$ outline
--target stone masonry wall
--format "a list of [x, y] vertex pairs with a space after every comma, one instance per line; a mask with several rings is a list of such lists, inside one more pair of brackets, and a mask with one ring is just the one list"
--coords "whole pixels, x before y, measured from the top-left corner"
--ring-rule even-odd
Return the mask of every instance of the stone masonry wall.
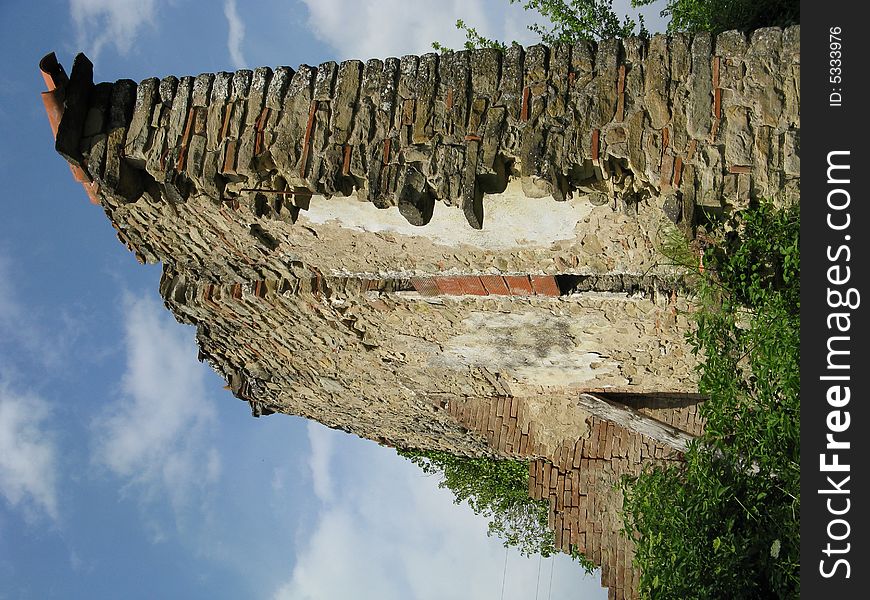
[[160, 293], [178, 320], [195, 325], [200, 352], [256, 416], [277, 412], [301, 415], [388, 445], [530, 460], [529, 493], [550, 503], [550, 522], [561, 550], [580, 549], [599, 565], [611, 598], [635, 598], [638, 574], [631, 569], [632, 541], [620, 535], [618, 477], [637, 473], [644, 461], [681, 458], [661, 444], [579, 409], [576, 394], [593, 390], [694, 435], [702, 432], [694, 372], [697, 359], [683, 341], [692, 299], [657, 251], [675, 226], [689, 238], [705, 214], [745, 207], [752, 198], [794, 202], [799, 190], [799, 27], [690, 37], [679, 35], [564, 45], [487, 50], [214, 74], [93, 84], [91, 62], [79, 54], [68, 79], [60, 75], [52, 95], [63, 99], [55, 146], [79, 173], [126, 245], [141, 262], [164, 262]]
[[[121, 237], [142, 260], [182, 263], [202, 277], [239, 279], [286, 277], [289, 263], [301, 261], [323, 272], [381, 273], [437, 271], [523, 273], [640, 272], [653, 261], [630, 246], [648, 250], [662, 213], [689, 232], [698, 211], [743, 206], [752, 198], [796, 199], [799, 170], [799, 28], [758, 30], [748, 39], [741, 33], [618, 40], [558, 46], [467, 51], [386, 59], [225, 73], [79, 86], [84, 111], [66, 112], [60, 128], [80, 134], [57, 137], [70, 147], [58, 149], [74, 162], [82, 164], [102, 189], [101, 200]], [[587, 217], [605, 213], [557, 248], [500, 250], [500, 260], [465, 247], [448, 254], [430, 246], [406, 247], [407, 239], [375, 241], [381, 261], [365, 251], [321, 255], [309, 229], [286, 227], [314, 204], [352, 194], [378, 208], [395, 210], [415, 226], [430, 222], [437, 205], [459, 206], [471, 228], [485, 227], [485, 195], [504, 191], [513, 177], [539, 213], [549, 207], [543, 197], [584, 202]], [[374, 236], [351, 234], [345, 244], [364, 250]], [[336, 236], [327, 224], [319, 224], [313, 235]], [[227, 220], [232, 232], [219, 238]], [[89, 70], [82, 56], [79, 70]]]
[[[180, 320], [197, 326], [202, 359], [208, 359], [230, 384], [235, 393], [255, 404], [254, 411], [278, 411], [308, 417], [371, 439], [381, 439], [395, 446], [451, 449], [475, 455], [481, 452], [477, 439], [467, 449], [428, 419], [444, 407], [489, 405], [490, 399], [509, 396], [524, 404], [522, 427], [536, 427], [535, 442], [523, 449], [526, 456], [547, 456], [567, 440], [574, 442], [588, 415], [573, 402], [577, 390], [598, 387], [637, 394], [663, 389], [681, 390], [692, 386], [694, 359], [686, 353], [683, 340], [670, 334], [678, 330], [676, 306], [661, 298], [659, 304], [642, 297], [627, 298], [612, 294], [587, 294], [580, 297], [509, 297], [509, 313], [504, 299], [493, 297], [425, 297], [414, 292], [368, 291], [360, 294], [357, 279], [283, 280], [221, 285], [206, 283], [166, 268], [160, 288], [167, 305]], [[487, 453], [509, 456], [519, 448], [518, 441], [511, 450], [487, 439]]]

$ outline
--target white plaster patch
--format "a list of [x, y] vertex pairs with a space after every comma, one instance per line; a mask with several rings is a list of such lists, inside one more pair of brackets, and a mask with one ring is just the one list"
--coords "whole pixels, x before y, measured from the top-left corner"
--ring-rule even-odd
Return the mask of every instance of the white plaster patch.
[[603, 341], [609, 327], [590, 318], [559, 316], [538, 311], [505, 313], [473, 312], [462, 323], [464, 333], [452, 337], [446, 342], [442, 355], [435, 360], [452, 369], [464, 369], [470, 367], [485, 367], [491, 371], [504, 373], [523, 384], [550, 387], [581, 386], [593, 381], [600, 387], [606, 378], [610, 385], [624, 385], [628, 383], [620, 374], [617, 363], [599, 353], [606, 345]]
[[427, 238], [434, 243], [455, 248], [463, 244], [485, 249], [498, 250], [520, 247], [549, 247], [557, 241], [575, 239], [575, 226], [592, 212], [594, 206], [582, 197], [558, 203], [550, 198], [535, 199], [524, 196], [520, 180], [510, 181], [504, 193], [484, 196], [484, 226], [482, 230], [476, 230], [469, 226], [461, 209], [436, 202], [431, 221], [424, 227], [413, 226], [400, 214], [397, 207], [378, 209], [371, 203], [358, 200], [355, 196], [326, 198], [318, 196], [312, 198], [309, 210], [300, 213], [300, 218], [315, 224], [334, 222], [345, 228], [369, 232], [388, 232], [401, 235]]

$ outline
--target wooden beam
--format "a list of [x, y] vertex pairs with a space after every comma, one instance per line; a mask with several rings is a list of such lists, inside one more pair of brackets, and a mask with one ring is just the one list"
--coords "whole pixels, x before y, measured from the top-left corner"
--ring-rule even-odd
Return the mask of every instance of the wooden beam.
[[677, 451], [684, 453], [688, 450], [689, 442], [695, 439], [693, 436], [677, 428], [648, 416], [624, 404], [606, 399], [596, 394], [586, 393], [580, 393], [578, 401], [579, 406], [595, 416], [619, 425], [633, 432], [644, 435]]

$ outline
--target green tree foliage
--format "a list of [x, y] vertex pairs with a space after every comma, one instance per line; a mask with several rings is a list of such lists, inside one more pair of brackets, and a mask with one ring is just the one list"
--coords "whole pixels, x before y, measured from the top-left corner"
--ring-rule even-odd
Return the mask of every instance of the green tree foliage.
[[[456, 505], [466, 501], [475, 513], [483, 516], [489, 520], [489, 535], [495, 535], [503, 540], [505, 545], [515, 547], [524, 555], [529, 556], [537, 554], [547, 557], [556, 552], [554, 536], [548, 525], [548, 502], [532, 500], [528, 494], [529, 467], [527, 462], [463, 457], [436, 451], [398, 450], [399, 455], [409, 459], [423, 470], [424, 474], [442, 477], [438, 486], [452, 490]], [[572, 553], [590, 573], [595, 566], [582, 555]]]
[[[571, 43], [580, 40], [597, 40], [635, 35], [648, 36], [642, 15], [620, 17], [614, 12], [612, 0], [507, 0], [512, 4], [522, 3], [523, 9], [537, 11], [545, 20], [528, 27], [546, 44], [561, 42]], [[791, 25], [799, 22], [799, 0], [669, 0], [660, 15], [669, 19], [668, 32], [688, 32], [709, 31], [715, 33], [733, 29], [747, 31], [762, 27]], [[458, 20], [456, 27], [466, 33], [465, 49], [491, 47], [505, 49], [505, 43], [487, 38], [462, 20]], [[654, 4], [658, 0], [631, 0], [633, 8]], [[437, 50], [445, 51], [450, 50], [436, 41], [432, 46]]]
[[799, 215], [796, 209], [779, 211], [766, 204], [736, 217], [735, 230], [705, 252], [705, 268], [701, 277], [697, 329], [688, 336], [695, 351], [703, 355], [699, 389], [710, 398], [700, 409], [707, 422], [706, 434], [688, 451], [684, 465], [647, 468], [640, 477], [623, 481], [626, 531], [637, 539], [636, 564], [642, 569], [641, 592], [647, 598], [790, 598], [798, 596], [800, 485], [799, 460]]
[[[636, 35], [647, 35], [642, 16], [638, 15], [637, 21], [626, 14], [621, 20], [613, 10], [612, 0], [507, 0], [512, 4], [522, 3], [523, 9], [537, 11], [545, 20], [544, 24], [538, 23], [532, 25], [528, 28], [539, 36], [542, 42], [549, 44], [560, 42], [570, 43], [582, 39], [595, 40]], [[456, 22], [456, 28], [466, 33], [465, 49], [490, 47], [505, 50], [505, 43], [482, 36], [477, 29], [468, 25], [461, 19]], [[432, 46], [437, 50], [446, 51], [450, 49], [435, 41]]]
[[547, 20], [545, 25], [537, 24], [530, 26], [530, 30], [539, 35], [544, 43], [551, 44], [558, 42], [571, 42], [581, 39], [598, 40], [619, 37], [627, 37], [637, 34], [646, 34], [642, 16], [636, 21], [626, 14], [621, 20], [613, 10], [612, 0], [510, 0], [512, 5], [522, 2], [524, 10], [535, 10]]
[[[799, 0], [668, 0], [667, 6], [662, 10], [662, 17], [670, 17], [668, 30], [686, 32], [709, 31], [715, 33], [733, 29], [747, 31], [763, 27], [776, 26], [788, 26], [799, 22]], [[634, 7], [652, 4], [657, 0], [632, 0]]]

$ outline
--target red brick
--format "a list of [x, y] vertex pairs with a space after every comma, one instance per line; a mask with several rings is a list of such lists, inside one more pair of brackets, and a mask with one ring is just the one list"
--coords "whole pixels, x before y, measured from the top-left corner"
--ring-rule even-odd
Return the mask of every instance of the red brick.
[[714, 91], [714, 99], [713, 114], [714, 118], [718, 121], [721, 117], [721, 88], [716, 87]]
[[592, 162], [597, 163], [599, 159], [599, 139], [600, 133], [599, 129], [593, 129], [592, 136], [591, 146], [591, 150]]
[[493, 399], [490, 403], [488, 414], [486, 421], [486, 428], [490, 431], [494, 431], [494, 424], [496, 416], [497, 400]]
[[305, 177], [306, 169], [307, 167], [311, 136], [314, 124], [317, 107], [317, 101], [311, 101], [308, 120], [302, 146], [302, 154], [300, 162], [300, 177]]
[[460, 277], [460, 284], [463, 294], [470, 295], [478, 295], [483, 296], [488, 294], [478, 276], [466, 276], [464, 277]]
[[488, 406], [483, 402], [477, 402], [475, 412], [475, 425], [478, 431], [485, 432], [487, 428]]
[[546, 296], [559, 296], [560, 293], [554, 277], [552, 276], [531, 275], [530, 278], [533, 288], [536, 294]]
[[517, 296], [525, 296], [532, 295], [533, 291], [531, 283], [528, 276], [504, 276], [504, 279], [512, 295]]
[[227, 143], [225, 147], [224, 159], [221, 171], [224, 174], [235, 174], [236, 152], [237, 141], [233, 140]]
[[434, 277], [434, 280], [441, 294], [448, 295], [462, 295], [461, 278], [459, 277], [442, 277]]
[[613, 429], [612, 425], [608, 423], [605, 435], [603, 455], [607, 459], [612, 458]]
[[352, 146], [347, 144], [344, 147], [342, 174], [346, 176], [350, 173], [350, 169], [352, 153]]
[[494, 275], [485, 275], [480, 277], [480, 279], [487, 292], [492, 295], [510, 295], [510, 292], [502, 276]]
[[182, 136], [179, 155], [176, 164], [176, 169], [179, 173], [185, 169], [186, 159], [193, 128], [194, 120], [195, 110], [192, 106], [188, 112], [186, 123]]
[[500, 417], [505, 414], [505, 397], [499, 397], [496, 401], [496, 416]]

